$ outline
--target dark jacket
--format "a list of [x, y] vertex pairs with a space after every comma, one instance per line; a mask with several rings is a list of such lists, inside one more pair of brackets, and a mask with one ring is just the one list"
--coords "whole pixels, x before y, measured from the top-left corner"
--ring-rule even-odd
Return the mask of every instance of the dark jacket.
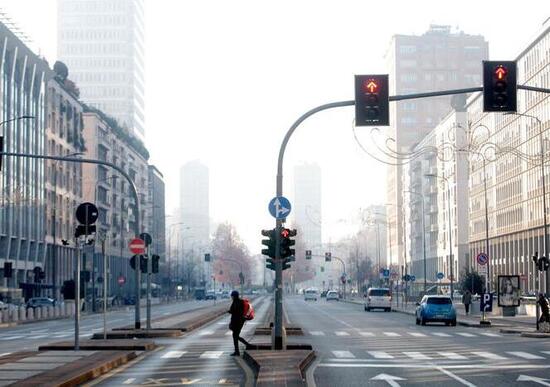
[[242, 299], [235, 299], [232, 303], [228, 312], [231, 316], [229, 327], [230, 330], [240, 330], [244, 324], [245, 321], [244, 316], [244, 304]]
[[541, 314], [545, 316], [548, 316], [550, 312], [548, 301], [545, 297], [539, 297], [539, 298], [537, 302], [539, 305], [541, 310]]
[[463, 294], [462, 300], [463, 304], [471, 304], [472, 297], [470, 292], [467, 292]]

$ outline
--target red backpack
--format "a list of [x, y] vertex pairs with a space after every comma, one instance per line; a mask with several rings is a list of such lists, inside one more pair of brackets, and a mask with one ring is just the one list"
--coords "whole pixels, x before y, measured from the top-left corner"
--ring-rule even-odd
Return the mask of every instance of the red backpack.
[[254, 309], [252, 305], [248, 299], [243, 299], [243, 316], [245, 320], [253, 320], [254, 318]]

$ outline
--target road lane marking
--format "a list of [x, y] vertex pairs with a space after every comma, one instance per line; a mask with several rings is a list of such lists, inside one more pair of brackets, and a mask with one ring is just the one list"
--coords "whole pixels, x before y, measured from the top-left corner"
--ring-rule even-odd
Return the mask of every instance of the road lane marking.
[[6, 356], [10, 354], [11, 354], [11, 352], [5, 352], [7, 353], [2, 353], [1, 352], [0, 357]]
[[415, 337], [426, 337], [427, 335], [422, 333], [414, 332], [409, 332], [408, 334]]
[[232, 331], [229, 331], [225, 333], [225, 336], [229, 336], [232, 335]]
[[432, 335], [442, 337], [451, 337], [451, 335], [447, 334], [448, 333], [436, 332], [432, 332]]
[[347, 351], [332, 351], [333, 354], [338, 358], [355, 358], [355, 357], [351, 352]]
[[29, 339], [38, 339], [48, 337], [48, 335], [35, 335], [37, 336], [31, 336], [27, 338]]
[[324, 332], [320, 331], [310, 331], [310, 334], [314, 336], [324, 336], [325, 334]]
[[382, 351], [368, 351], [366, 352], [375, 358], [380, 359], [393, 359], [394, 357], [394, 356]]
[[403, 352], [403, 354], [410, 358], [417, 360], [431, 360], [432, 358], [423, 354], [419, 352]]
[[473, 354], [478, 356], [481, 357], [492, 360], [505, 360], [506, 358], [496, 354], [489, 352], [472, 352]]
[[458, 332], [455, 334], [465, 337], [476, 337], [476, 335], [469, 333], [462, 332]]
[[335, 331], [336, 336], [349, 336], [349, 333], [344, 331]]
[[505, 352], [514, 356], [520, 357], [526, 359], [532, 360], [539, 359], [545, 359], [544, 357], [537, 355], [531, 354], [526, 352], [516, 351], [512, 351], [508, 352]]
[[400, 337], [401, 335], [395, 332], [383, 332], [384, 335], [390, 337]]
[[122, 384], [127, 385], [131, 384], [137, 379], [135, 378], [129, 378], [125, 380]]
[[452, 378], [466, 386], [471, 387], [475, 387], [477, 386], [469, 382], [455, 374], [450, 371], [445, 369], [442, 367], [436, 367], [436, 369], [448, 376]]
[[20, 335], [18, 336], [11, 336], [0, 338], [0, 340], [6, 341], [9, 340], [13, 340], [25, 337]]
[[210, 335], [211, 335], [215, 332], [213, 331], [202, 331], [198, 333], [200, 334], [199, 335], [203, 336]]
[[70, 333], [64, 333], [66, 334], [62, 334], [51, 336], [54, 338], [61, 338], [70, 336]]
[[161, 358], [167, 359], [165, 358], [179, 358], [184, 355], [188, 351], [170, 351], [161, 356]]
[[485, 332], [481, 332], [478, 334], [490, 337], [502, 337], [501, 335], [494, 333]]
[[366, 337], [373, 337], [375, 336], [373, 332], [359, 332], [360, 335]]
[[465, 356], [461, 355], [454, 352], [438, 352], [438, 354], [446, 358], [453, 360], [465, 360], [468, 358]]
[[223, 353], [223, 351], [206, 351], [200, 355], [200, 358], [214, 359], [218, 359]]

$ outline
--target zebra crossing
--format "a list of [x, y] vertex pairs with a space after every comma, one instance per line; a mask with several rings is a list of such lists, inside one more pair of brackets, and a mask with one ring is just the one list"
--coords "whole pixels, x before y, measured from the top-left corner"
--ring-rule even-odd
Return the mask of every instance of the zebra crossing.
[[458, 360], [465, 361], [469, 360], [474, 361], [486, 360], [503, 361], [510, 360], [512, 361], [521, 359], [524, 360], [545, 360], [550, 359], [550, 351], [542, 351], [534, 353], [519, 351], [506, 351], [502, 353], [496, 353], [484, 351], [468, 351], [464, 352], [436, 351], [431, 352], [409, 351], [399, 351], [395, 352], [383, 351], [360, 351], [356, 351], [352, 352], [348, 350], [334, 350], [330, 352], [334, 358], [329, 360], [337, 361], [340, 359], [359, 359], [363, 358], [379, 360], [422, 360], [426, 361], [443, 360]]
[[480, 338], [486, 337], [495, 338], [504, 337], [500, 334], [491, 332], [478, 332], [474, 333], [462, 332], [424, 332], [426, 333], [418, 332], [394, 332], [390, 331], [388, 332], [384, 331], [380, 332], [366, 331], [344, 331], [340, 330], [338, 331], [329, 332], [321, 331], [308, 331], [309, 335], [314, 336], [329, 336], [331, 335], [341, 337], [351, 337], [356, 336], [369, 337], [404, 338], [408, 337], [421, 338], [425, 338], [429, 336], [436, 337], [449, 338], [453, 337]]

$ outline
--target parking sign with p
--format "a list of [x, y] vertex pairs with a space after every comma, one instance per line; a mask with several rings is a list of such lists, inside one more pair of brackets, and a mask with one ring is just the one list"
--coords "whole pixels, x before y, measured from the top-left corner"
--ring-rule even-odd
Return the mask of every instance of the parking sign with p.
[[481, 295], [480, 302], [480, 312], [492, 312], [493, 298], [493, 293], [484, 293]]

